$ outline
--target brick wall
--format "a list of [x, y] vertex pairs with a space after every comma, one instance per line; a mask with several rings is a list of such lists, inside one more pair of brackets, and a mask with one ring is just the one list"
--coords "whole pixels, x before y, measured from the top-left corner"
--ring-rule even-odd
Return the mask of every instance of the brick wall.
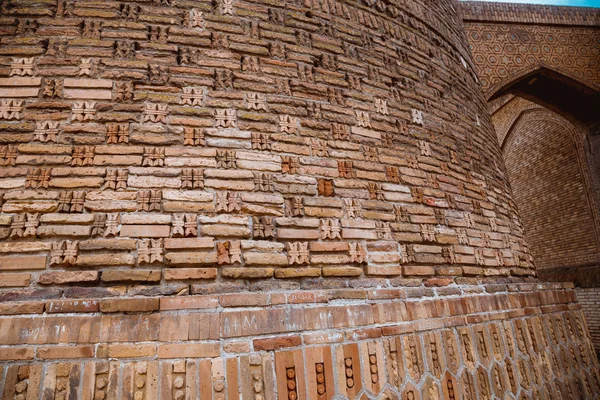
[[[554, 281], [571, 281], [586, 288], [600, 286], [600, 220], [598, 146], [592, 128], [567, 121], [558, 115], [528, 100], [509, 94], [488, 103], [499, 142], [502, 147], [516, 203], [521, 215], [527, 238], [541, 278]], [[461, 2], [460, 7], [477, 71], [487, 98], [491, 98], [502, 87], [541, 67], [550, 69], [599, 91], [600, 39], [600, 13], [597, 9], [480, 2]], [[591, 320], [590, 328], [594, 336], [600, 335], [600, 323]], [[552, 104], [552, 99], [538, 98], [539, 103]], [[590, 288], [588, 299], [598, 293]], [[594, 307], [588, 306], [586, 313]]]
[[480, 21], [496, 22], [500, 24], [517, 23], [531, 25], [553, 25], [586, 26], [597, 28], [600, 20], [600, 11], [596, 8], [572, 7], [526, 4], [505, 3], [499, 2], [461, 1], [459, 4], [462, 17], [465, 22]]
[[[127, 6], [114, 3], [101, 11], [95, 3], [65, 3], [35, 18], [27, 6], [11, 2], [1, 35], [0, 92], [2, 99], [0, 142], [2, 212], [0, 216], [0, 299], [208, 293], [254, 290], [419, 284], [477, 283], [477, 276], [527, 277], [534, 274], [510, 196], [483, 97], [477, 84], [458, 16], [448, 1], [437, 2], [433, 10], [416, 1], [377, 10], [359, 3], [324, 9], [318, 3], [281, 5], [225, 1], [212, 5]], [[417, 17], [427, 21], [416, 32], [406, 29]]]
[[329, 291], [283, 292], [129, 299], [51, 300], [44, 302], [0, 303], [1, 358], [14, 360], [0, 365], [0, 389], [5, 398], [68, 399], [233, 399], [259, 397], [285, 399], [361, 398], [361, 393], [381, 398], [418, 400], [463, 398], [478, 399], [497, 397], [548, 399], [557, 394], [564, 398], [595, 399], [600, 393], [598, 364], [572, 286], [557, 284], [492, 285], [445, 288], [363, 289]]
[[600, 394], [598, 367], [571, 284], [538, 285], [495, 137], [454, 1], [208, 1], [96, 2], [67, 0], [34, 8], [28, 0], [3, 1], [0, 36], [0, 348], [0, 390], [5, 398], [209, 399], [262, 398], [331, 400], [333, 396], [414, 399], [500, 397], [509, 391], [516, 397], [548, 398], [551, 391], [582, 399]]
[[530, 246], [538, 268], [581, 265], [596, 262], [600, 251], [597, 240], [591, 211], [581, 170], [582, 166], [574, 141], [565, 126], [554, 121], [552, 112], [541, 110], [533, 110], [523, 114], [513, 128], [505, 146], [505, 159], [515, 198], [520, 210]]
[[485, 93], [489, 97], [502, 86], [508, 84], [518, 75], [545, 66], [595, 89], [600, 91], [600, 52], [596, 51], [600, 38], [600, 13], [598, 9], [588, 8], [562, 7], [519, 4], [479, 2], [461, 2], [460, 6], [464, 21], [468, 39], [474, 59], [478, 75]]
[[576, 291], [578, 300], [581, 305], [590, 331], [592, 343], [596, 349], [596, 353], [600, 347], [600, 288], [577, 288]]

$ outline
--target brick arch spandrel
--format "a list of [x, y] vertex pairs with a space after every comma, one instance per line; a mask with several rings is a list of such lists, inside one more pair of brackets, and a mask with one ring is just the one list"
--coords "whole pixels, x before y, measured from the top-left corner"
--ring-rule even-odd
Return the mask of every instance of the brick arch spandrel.
[[500, 89], [516, 79], [543, 67], [556, 71], [596, 90], [600, 89], [600, 52], [597, 47], [600, 42], [600, 30], [594, 27], [534, 25], [529, 23], [519, 23], [507, 24], [497, 22], [493, 23], [485, 22], [469, 22], [465, 24], [468, 39], [482, 87], [488, 99]]
[[513, 97], [511, 100], [497, 110], [492, 115], [492, 122], [495, 128], [500, 147], [503, 149], [509, 133], [517, 120], [524, 111], [535, 109], [544, 109], [539, 105], [520, 97]]

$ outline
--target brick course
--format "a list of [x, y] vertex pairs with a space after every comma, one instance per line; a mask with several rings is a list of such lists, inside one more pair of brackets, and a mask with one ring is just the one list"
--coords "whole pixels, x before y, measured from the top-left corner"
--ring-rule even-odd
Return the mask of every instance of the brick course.
[[600, 39], [600, 11], [595, 8], [584, 8], [466, 1], [459, 4], [478, 75], [487, 98], [491, 97], [498, 89], [514, 80], [519, 74], [530, 72], [540, 67], [550, 68], [596, 90], [600, 90], [600, 55], [595, 50]]

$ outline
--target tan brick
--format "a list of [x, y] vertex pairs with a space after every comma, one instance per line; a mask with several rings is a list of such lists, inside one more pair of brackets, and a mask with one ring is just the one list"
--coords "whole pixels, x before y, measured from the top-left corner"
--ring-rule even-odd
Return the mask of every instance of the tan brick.
[[99, 311], [99, 302], [96, 300], [56, 300], [52, 301], [47, 301], [45, 308], [46, 313], [64, 313], [87, 312], [95, 312]]
[[403, 267], [404, 271], [404, 275], [409, 276], [423, 276], [434, 275], [435, 271], [434, 267], [430, 266], [405, 266]]
[[82, 267], [98, 267], [121, 266], [134, 266], [136, 261], [134, 255], [127, 253], [113, 253], [109, 254], [105, 253], [103, 254], [80, 254], [77, 258], [76, 265]]
[[7, 315], [30, 314], [38, 314], [44, 312], [45, 302], [35, 302], [29, 301], [27, 302], [6, 302], [0, 303], [0, 315]]
[[33, 347], [12, 347], [6, 348], [0, 348], [0, 360], [30, 360], [34, 358], [34, 351]]
[[216, 308], [218, 305], [218, 298], [211, 296], [189, 296], [187, 297], [162, 297], [160, 300], [160, 306], [161, 310], [197, 309], [212, 308]]
[[288, 260], [286, 255], [281, 253], [273, 253], [251, 252], [245, 252], [244, 257], [245, 265], [250, 266], [288, 266]]
[[242, 341], [235, 341], [237, 342], [232, 342], [224, 343], [223, 346], [223, 350], [228, 353], [238, 354], [241, 353], [249, 353], [251, 349], [250, 348], [250, 342]]
[[0, 287], [18, 287], [29, 286], [31, 278], [31, 274], [27, 273], [0, 273]]
[[323, 267], [322, 272], [323, 276], [327, 277], [344, 276], [359, 276], [363, 273], [363, 269], [358, 267]]
[[213, 238], [170, 238], [164, 240], [164, 246], [166, 250], [170, 250], [201, 249], [208, 248], [213, 249], [215, 245]]
[[220, 355], [220, 344], [218, 343], [196, 343], [174, 344], [159, 344], [158, 351], [158, 358], [199, 358], [216, 357]]
[[164, 269], [164, 280], [187, 280], [210, 279], [215, 279], [217, 276], [217, 268], [187, 268], [183, 269]]
[[170, 237], [170, 226], [166, 225], [124, 225], [121, 229], [120, 235], [123, 237], [146, 237], [151, 238]]
[[46, 255], [41, 255], [39, 256], [31, 256], [9, 257], [0, 257], [0, 271], [7, 270], [32, 270], [45, 269], [46, 265]]
[[49, 236], [89, 236], [92, 229], [88, 226], [66, 225], [45, 225], [38, 228], [38, 235], [42, 237]]
[[157, 354], [157, 344], [109, 344], [107, 349], [108, 351], [108, 357], [113, 358], [129, 358], [152, 357]]
[[168, 265], [175, 266], [195, 266], [201, 264], [217, 265], [217, 255], [216, 251], [210, 252], [190, 252], [172, 253], [168, 253], [165, 255], [165, 259]]
[[260, 279], [272, 277], [274, 272], [274, 268], [243, 268], [228, 267], [221, 269], [221, 275], [226, 278], [237, 279]]
[[289, 267], [287, 268], [277, 268], [275, 271], [275, 278], [290, 278], [313, 277], [319, 277], [321, 274], [321, 268], [312, 268], [308, 267], [302, 268], [293, 268]]
[[156, 282], [160, 281], [161, 275], [161, 271], [155, 270], [135, 269], [137, 270], [106, 270], [101, 273], [101, 280], [104, 282]]
[[252, 294], [249, 293], [245, 294], [224, 294], [219, 296], [219, 302], [222, 307], [229, 307], [252, 306], [263, 306], [268, 304], [269, 300], [268, 294]]
[[84, 345], [68, 346], [62, 345], [60, 346], [56, 346], [38, 347], [36, 350], [36, 357], [42, 359], [60, 359], [83, 358], [90, 358], [94, 356], [94, 345]]

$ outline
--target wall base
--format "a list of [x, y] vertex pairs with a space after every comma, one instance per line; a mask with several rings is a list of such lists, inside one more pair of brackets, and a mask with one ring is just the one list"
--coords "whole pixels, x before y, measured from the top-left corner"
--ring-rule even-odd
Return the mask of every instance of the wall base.
[[496, 397], [518, 399], [597, 399], [600, 395], [600, 373], [584, 318], [571, 286], [560, 283], [446, 287], [443, 295], [429, 288], [233, 294], [206, 296], [0, 303], [0, 355], [3, 399], [229, 399], [309, 399], [328, 400], [337, 394], [348, 398], [413, 399], [489, 399]]

